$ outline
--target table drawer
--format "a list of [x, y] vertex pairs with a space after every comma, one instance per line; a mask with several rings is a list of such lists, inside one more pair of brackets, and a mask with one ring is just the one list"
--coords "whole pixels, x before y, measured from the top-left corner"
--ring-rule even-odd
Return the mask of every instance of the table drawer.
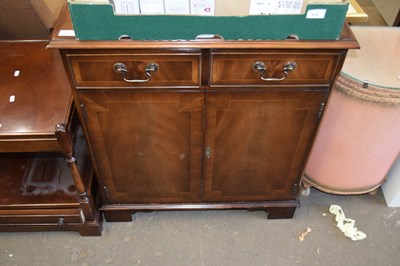
[[211, 86], [236, 86], [245, 86], [285, 85], [324, 84], [329, 84], [332, 79], [338, 57], [338, 53], [292, 53], [288, 52], [284, 53], [255, 52], [243, 53], [230, 52], [222, 53], [212, 53], [211, 64]]
[[125, 54], [68, 54], [67, 56], [71, 68], [73, 79], [77, 88], [84, 87], [163, 87], [200, 87], [200, 69], [201, 53], [157, 54], [137, 54], [127, 53]]
[[64, 224], [73, 223], [83, 223], [83, 220], [80, 208], [75, 209], [10, 209], [0, 210], [0, 225], [5, 224], [51, 224], [66, 223]]

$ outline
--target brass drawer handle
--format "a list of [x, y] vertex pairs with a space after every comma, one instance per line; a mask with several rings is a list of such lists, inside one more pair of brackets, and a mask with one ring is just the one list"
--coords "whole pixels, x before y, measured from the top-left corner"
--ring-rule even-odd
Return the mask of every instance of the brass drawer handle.
[[157, 72], [159, 68], [158, 64], [154, 63], [149, 63], [146, 67], [144, 71], [146, 75], [148, 78], [144, 80], [137, 80], [133, 79], [133, 80], [125, 78], [128, 73], [128, 71], [126, 65], [122, 63], [118, 62], [119, 63], [115, 63], [113, 67], [114, 72], [122, 74], [122, 77], [125, 82], [132, 83], [142, 83], [149, 82], [152, 78], [150, 73], [153, 72]]
[[264, 62], [258, 61], [253, 64], [253, 69], [259, 73], [259, 76], [261, 80], [266, 81], [281, 81], [285, 80], [288, 76], [288, 73], [292, 71], [296, 68], [296, 63], [294, 62], [289, 62], [285, 64], [282, 71], [283, 71], [283, 76], [278, 78], [272, 77], [264, 77], [264, 75], [267, 70], [265, 65]]

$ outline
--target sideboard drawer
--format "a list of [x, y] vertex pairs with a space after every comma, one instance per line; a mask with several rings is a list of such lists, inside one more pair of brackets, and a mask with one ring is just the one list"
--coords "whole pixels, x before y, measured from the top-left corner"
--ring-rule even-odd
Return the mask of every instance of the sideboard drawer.
[[124, 54], [117, 54], [67, 54], [68, 60], [73, 75], [72, 76], [75, 84], [78, 89], [83, 87], [87, 88], [94, 87], [139, 87], [191, 87], [196, 88], [200, 87], [200, 70], [201, 54], [194, 53], [172, 54], [134, 54], [130, 53]]
[[325, 85], [330, 84], [338, 57], [337, 53], [281, 52], [263, 52], [216, 52], [212, 54], [211, 65], [211, 75], [210, 82], [212, 86], [233, 86], [238, 85], [254, 86], [277, 85], [283, 84], [286, 85], [299, 85], [312, 84]]

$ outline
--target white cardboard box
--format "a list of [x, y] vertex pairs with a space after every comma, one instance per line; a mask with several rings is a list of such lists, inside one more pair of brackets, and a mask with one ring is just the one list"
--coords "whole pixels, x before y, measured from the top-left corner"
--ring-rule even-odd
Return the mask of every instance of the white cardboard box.
[[149, 14], [147, 15], [153, 14], [151, 15], [160, 14], [165, 14], [164, 7], [164, 1], [162, 0], [140, 0], [140, 8], [141, 14]]
[[400, 207], [400, 154], [398, 157], [391, 168], [387, 176], [387, 180], [382, 186], [382, 190], [388, 207]]
[[215, 1], [213, 0], [191, 0], [191, 14], [194, 15], [201, 15], [205, 16], [210, 15], [210, 16], [215, 14]]
[[165, 14], [179, 15], [183, 15], [190, 14], [190, 7], [189, 0], [164, 0]]
[[123, 15], [140, 14], [139, 1], [140, 0], [113, 0], [115, 13], [117, 15]]

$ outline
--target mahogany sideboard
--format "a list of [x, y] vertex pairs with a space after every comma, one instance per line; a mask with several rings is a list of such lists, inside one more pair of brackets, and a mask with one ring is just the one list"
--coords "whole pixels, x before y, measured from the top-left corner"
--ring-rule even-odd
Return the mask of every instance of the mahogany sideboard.
[[332, 41], [305, 41], [292, 39], [277, 41], [237, 41], [215, 40], [175, 41], [139, 41], [131, 40], [109, 41], [80, 41], [72, 37], [59, 36], [60, 30], [71, 30], [72, 26], [67, 9], [63, 10], [49, 47], [60, 51], [72, 88], [80, 119], [87, 137], [100, 190], [102, 201], [101, 209], [107, 221], [130, 221], [132, 213], [139, 211], [172, 210], [233, 209], [262, 210], [268, 212], [268, 218], [291, 218], [299, 204], [298, 198], [301, 179], [308, 155], [335, 78], [342, 66], [348, 49], [358, 48], [358, 44], [347, 25], [343, 29], [341, 39]]
[[79, 126], [68, 81], [59, 54], [53, 50], [46, 50], [48, 41], [0, 41], [0, 232], [56, 230], [64, 231], [69, 230], [76, 231], [85, 236], [101, 235], [101, 217], [98, 210], [99, 200], [93, 169], [82, 130]]

